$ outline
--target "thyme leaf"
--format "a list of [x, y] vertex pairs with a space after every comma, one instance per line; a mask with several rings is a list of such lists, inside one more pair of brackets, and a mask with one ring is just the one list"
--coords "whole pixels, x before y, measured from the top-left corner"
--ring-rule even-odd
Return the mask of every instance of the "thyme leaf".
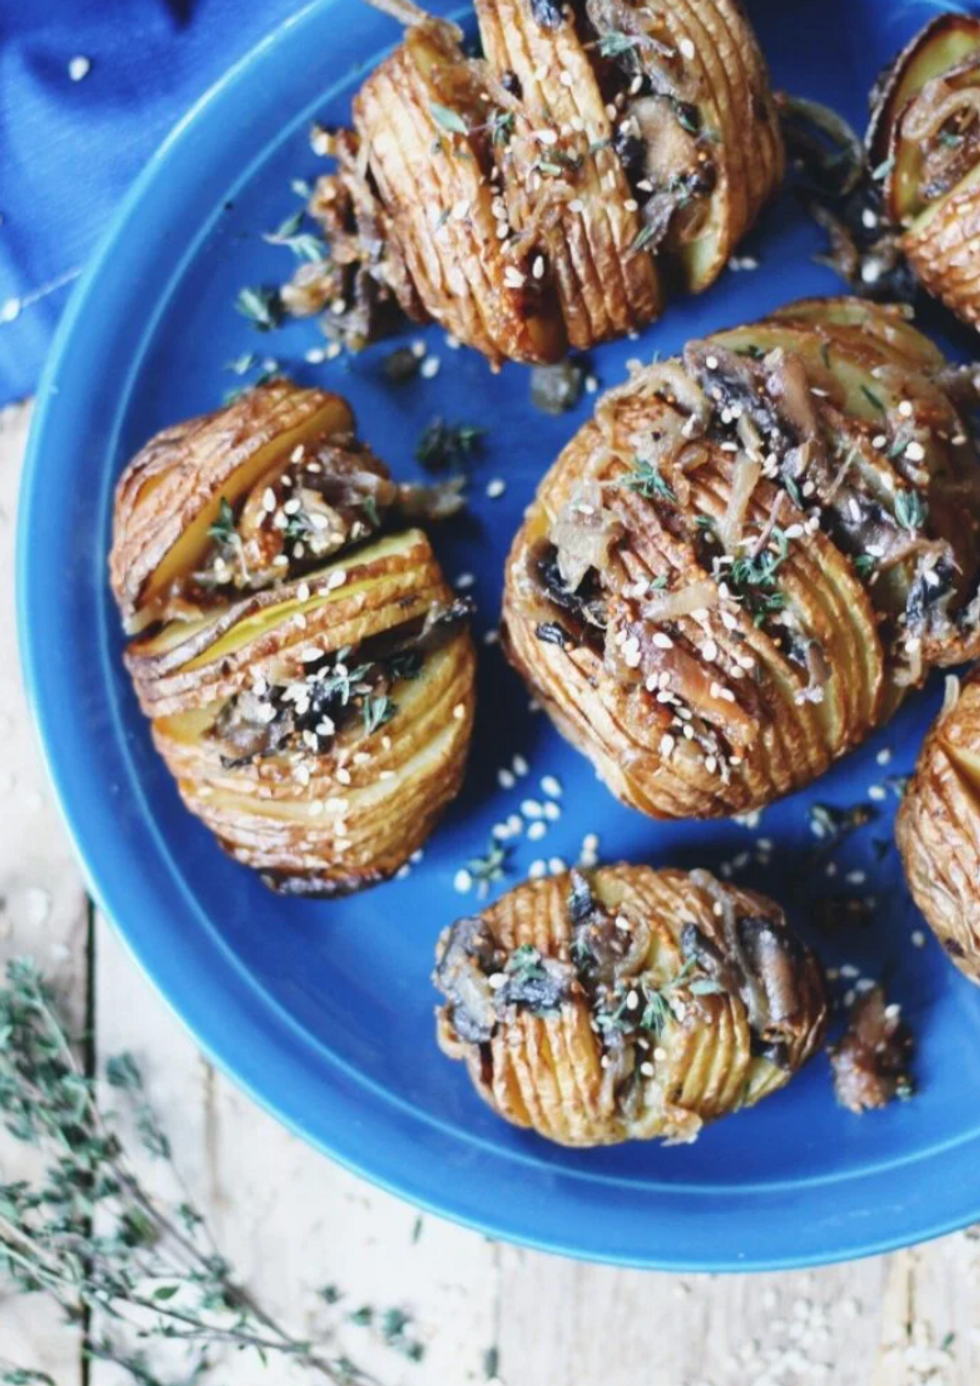
[[[231, 1266], [217, 1250], [199, 1215], [187, 1203], [174, 1204], [145, 1187], [131, 1162], [113, 1115], [100, 1108], [95, 1080], [85, 1070], [61, 1018], [56, 997], [33, 962], [9, 961], [0, 993], [0, 1118], [13, 1139], [32, 1145], [38, 1156], [31, 1178], [0, 1185], [0, 1282], [15, 1293], [43, 1293], [58, 1305], [69, 1322], [83, 1326], [85, 1358], [113, 1364], [140, 1386], [165, 1386], [139, 1343], [164, 1340], [184, 1342], [191, 1353], [185, 1381], [199, 1383], [209, 1372], [216, 1347], [253, 1351], [262, 1360], [291, 1362], [333, 1386], [365, 1386], [373, 1380], [348, 1359], [327, 1355], [277, 1322], [238, 1281]], [[170, 1162], [170, 1146], [147, 1099], [142, 1076], [131, 1054], [121, 1054], [105, 1066], [112, 1091], [134, 1105], [139, 1127], [153, 1132], [154, 1153]], [[48, 1374], [4, 1360], [0, 1353], [0, 1381], [7, 1386], [55, 1386]], [[380, 1321], [385, 1345], [414, 1358], [405, 1316]], [[109, 1326], [95, 1337], [87, 1327], [92, 1315]]]
[[242, 287], [235, 301], [236, 310], [250, 320], [259, 331], [269, 331], [278, 326], [282, 319], [283, 309], [278, 288], [261, 285]]
[[632, 469], [619, 484], [647, 499], [662, 499], [676, 504], [676, 494], [661, 474], [656, 464], [636, 457]]
[[465, 136], [469, 133], [468, 127], [462, 117], [455, 110], [435, 102], [429, 102], [430, 113], [438, 125], [449, 133]]
[[427, 425], [419, 439], [415, 452], [416, 458], [427, 470], [438, 471], [463, 464], [480, 450], [482, 440], [486, 433], [485, 428], [463, 423], [449, 424], [441, 417], [437, 416]]
[[233, 508], [227, 498], [222, 496], [219, 503], [219, 510], [217, 518], [208, 528], [207, 535], [226, 547], [232, 545], [238, 539]]
[[900, 525], [911, 532], [915, 532], [923, 528], [927, 517], [928, 506], [917, 491], [903, 491], [895, 491], [895, 516]]

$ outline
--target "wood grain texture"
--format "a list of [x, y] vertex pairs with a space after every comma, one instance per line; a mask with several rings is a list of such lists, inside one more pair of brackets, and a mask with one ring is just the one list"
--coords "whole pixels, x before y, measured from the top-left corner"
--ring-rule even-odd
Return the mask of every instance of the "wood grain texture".
[[[28, 410], [0, 412], [0, 678], [0, 958], [33, 952], [69, 998], [79, 1024], [91, 998], [99, 1059], [126, 1047], [135, 1053], [174, 1144], [183, 1179], [249, 1286], [295, 1330], [326, 1334], [339, 1324], [339, 1342], [390, 1386], [458, 1386], [482, 1381], [484, 1352], [498, 1346], [501, 1379], [509, 1386], [730, 1386], [975, 1386], [980, 1377], [980, 1235], [967, 1232], [893, 1256], [816, 1271], [746, 1277], [664, 1275], [583, 1265], [505, 1246], [426, 1215], [418, 1225], [415, 1210], [341, 1170], [295, 1139], [210, 1066], [102, 920], [95, 924], [90, 978], [87, 902], [43, 777], [25, 705], [14, 671], [12, 560], [14, 497]], [[0, 1289], [0, 1355], [49, 1371], [59, 1386], [84, 1386], [79, 1340], [40, 1299], [4, 1299]], [[428, 1350], [420, 1366], [394, 1356], [342, 1317], [363, 1303], [410, 1310]], [[234, 1375], [214, 1373], [245, 1386], [292, 1386], [309, 1376], [237, 1357]], [[0, 1180], [30, 1172], [22, 1147], [0, 1142]], [[117, 1373], [95, 1364], [86, 1386], [123, 1386]], [[330, 1312], [315, 1292], [329, 1282], [342, 1288], [346, 1297]], [[148, 1162], [146, 1179], [166, 1181], [165, 1170]]]

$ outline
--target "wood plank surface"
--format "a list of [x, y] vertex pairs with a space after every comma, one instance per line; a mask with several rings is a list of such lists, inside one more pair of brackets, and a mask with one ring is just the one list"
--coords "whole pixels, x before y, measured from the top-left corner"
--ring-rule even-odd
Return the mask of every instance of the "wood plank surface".
[[[976, 1386], [980, 1379], [980, 1239], [968, 1232], [893, 1256], [815, 1271], [745, 1277], [674, 1276], [583, 1265], [505, 1246], [416, 1211], [337, 1168], [288, 1134], [208, 1064], [103, 921], [96, 921], [89, 949], [89, 906], [45, 782], [17, 675], [14, 652], [12, 564], [16, 479], [29, 411], [23, 407], [0, 412], [0, 848], [0, 958], [31, 952], [69, 997], [78, 1024], [92, 1000], [98, 1055], [133, 1050], [172, 1140], [183, 1178], [239, 1272], [267, 1306], [300, 1334], [339, 1333], [338, 1343], [391, 1386], [455, 1386], [484, 1380], [485, 1353], [497, 1347], [500, 1378], [510, 1386], [801, 1386]], [[0, 1290], [0, 1357], [48, 1371], [60, 1386], [117, 1386], [119, 1374], [99, 1364], [83, 1374], [79, 1341], [39, 1299], [4, 1299]], [[344, 1316], [362, 1304], [407, 1309], [427, 1352], [419, 1365], [394, 1355]], [[298, 1370], [236, 1358], [233, 1375], [215, 1372], [215, 1386], [289, 1386], [307, 1378]], [[0, 1179], [30, 1171], [23, 1149], [8, 1141], [0, 1143]], [[331, 1310], [317, 1293], [326, 1283], [340, 1286], [345, 1297]], [[148, 1181], [166, 1177], [147, 1161]]]

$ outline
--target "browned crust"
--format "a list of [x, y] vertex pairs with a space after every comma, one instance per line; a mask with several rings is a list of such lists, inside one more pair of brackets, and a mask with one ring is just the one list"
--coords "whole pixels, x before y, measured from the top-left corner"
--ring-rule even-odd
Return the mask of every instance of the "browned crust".
[[949, 73], [954, 82], [974, 84], [976, 79], [961, 64], [967, 56], [973, 63], [980, 54], [980, 19], [971, 15], [948, 13], [936, 16], [911, 41], [897, 57], [878, 95], [866, 137], [872, 166], [888, 167], [883, 187], [886, 209], [893, 222], [905, 228], [900, 244], [921, 285], [965, 321], [975, 326], [980, 318], [980, 169], [976, 166], [950, 190], [924, 206], [913, 192], [918, 180], [924, 145], [904, 134], [903, 125], [915, 98], [928, 83]]
[[[699, 226], [648, 245], [641, 204], [652, 188], [635, 188], [613, 139], [630, 114], [629, 76], [615, 75], [599, 49], [602, 32], [566, 7], [552, 23], [535, 17], [529, 0], [476, 0], [485, 60], [466, 59], [453, 26], [425, 18], [409, 25], [404, 42], [367, 78], [354, 101], [358, 172], [355, 179], [345, 152], [337, 183], [321, 183], [309, 207], [331, 233], [331, 218], [322, 198], [347, 197], [353, 177], [355, 202], [364, 203], [362, 170], [370, 175], [376, 206], [364, 218], [390, 248], [401, 302], [412, 287], [412, 304], [492, 360], [555, 361], [570, 347], [583, 348], [644, 327], [663, 307], [663, 264], [688, 290], [701, 291], [717, 278], [739, 240], [783, 176], [784, 154], [765, 64], [746, 18], [733, 0], [682, 0], [662, 12], [627, 5], [632, 30], [656, 44], [635, 49], [638, 74], [665, 58], [707, 133], [715, 176]], [[664, 150], [651, 139], [652, 176], [668, 185], [675, 169]], [[376, 278], [392, 279], [366, 233], [362, 258]], [[489, 132], [497, 116], [510, 122], [506, 137], [494, 141]], [[304, 308], [300, 291], [294, 311], [317, 311], [315, 293]], [[351, 237], [341, 235], [344, 262], [353, 253]], [[660, 90], [662, 74], [653, 71], [653, 89]]]
[[[644, 1081], [640, 1114], [629, 1118], [621, 1111], [612, 1085], [604, 1080], [603, 1047], [592, 1021], [588, 998], [580, 991], [567, 998], [557, 1013], [539, 1017], [524, 1009], [497, 1027], [490, 1042], [481, 1045], [464, 1041], [454, 1030], [449, 1005], [437, 1011], [439, 1044], [450, 1057], [464, 1060], [476, 1090], [504, 1119], [566, 1146], [594, 1146], [634, 1139], [693, 1140], [706, 1122], [751, 1105], [783, 1086], [821, 1044], [827, 1016], [822, 973], [814, 955], [800, 946], [795, 974], [799, 1007], [784, 1028], [785, 1067], [754, 1055], [746, 1010], [741, 998], [724, 992], [693, 994], [682, 986], [676, 994], [681, 1002], [650, 1050], [652, 1071]], [[720, 890], [736, 911], [771, 922], [779, 931], [788, 928], [781, 910], [768, 898], [714, 882], [705, 874], [621, 864], [590, 872], [592, 894], [631, 921], [644, 921], [651, 931], [644, 964], [665, 980], [676, 976], [682, 967], [681, 930], [691, 922], [720, 947], [723, 939], [715, 903]], [[571, 932], [567, 903], [571, 879], [568, 874], [522, 883], [484, 911], [481, 916], [503, 950], [530, 944], [544, 957], [569, 961]]]
[[896, 837], [912, 897], [957, 967], [974, 982], [980, 983], [980, 680], [974, 671], [959, 690], [952, 675], [948, 681], [947, 703], [925, 739], [896, 821]]
[[[272, 887], [294, 895], [329, 895], [358, 889], [389, 877], [422, 845], [462, 782], [474, 715], [475, 653], [467, 630], [454, 627], [427, 645], [415, 677], [396, 676], [384, 695], [395, 706], [392, 718], [369, 730], [366, 715], [348, 717], [322, 747], [299, 741], [248, 761], [231, 755], [214, 729], [230, 700], [260, 687], [302, 686], [311, 662], [418, 630], [433, 613], [452, 611], [454, 598], [423, 531], [411, 529], [375, 538], [300, 575], [286, 573], [261, 590], [240, 595], [221, 592], [162, 623], [156, 617], [200, 556], [186, 536], [207, 531], [200, 522], [223, 496], [246, 508], [267, 490], [268, 478], [300, 442], [347, 437], [354, 418], [338, 396], [277, 381], [208, 416], [174, 427], [152, 440], [129, 465], [119, 485], [111, 569], [119, 608], [132, 628], [145, 628], [124, 655], [143, 711], [150, 718], [154, 743], [172, 772], [186, 806], [208, 826], [235, 859], [258, 870]], [[173, 582], [161, 588], [157, 574], [169, 561]], [[392, 489], [379, 463], [368, 474]], [[159, 597], [145, 600], [156, 581]]]
[[[708, 518], [718, 531], [726, 515], [736, 464], [715, 439], [698, 439], [705, 460], [676, 485], [674, 501], [625, 489], [636, 438], [671, 434], [686, 412], [665, 399], [674, 362], [636, 372], [631, 382], [607, 395], [545, 476], [514, 542], [506, 567], [503, 626], [506, 653], [565, 736], [588, 756], [617, 797], [655, 817], [705, 817], [749, 811], [811, 782], [892, 713], [910, 684], [921, 682], [930, 664], [952, 663], [977, 637], [975, 626], [925, 629], [913, 639], [900, 622], [918, 573], [918, 550], [873, 578], [861, 572], [825, 529], [805, 529], [810, 515], [776, 478], [757, 481], [745, 517], [747, 533], [759, 535], [778, 502], [781, 527], [797, 536], [780, 568], [779, 590], [801, 638], [819, 645], [827, 672], [818, 701], [808, 698], [809, 671], [780, 647], [782, 618], [757, 623], [741, 603], [724, 595], [699, 550], [698, 524]], [[929, 502], [921, 543], [945, 546], [966, 600], [978, 580], [978, 477], [972, 448], [949, 441], [965, 432], [956, 410], [935, 379], [940, 358], [903, 318], [877, 307], [831, 299], [822, 314], [817, 301], [791, 305], [769, 321], [709, 337], [707, 345], [782, 353], [805, 364], [822, 428], [852, 457], [844, 479], [856, 497], [893, 510], [896, 495], [916, 491]], [[563, 618], [532, 575], [534, 557], [584, 485], [598, 486], [606, 513], [620, 529], [613, 556], [599, 574], [610, 622], [600, 642], [542, 640], [538, 629]], [[645, 582], [677, 591], [706, 582], [714, 599], [660, 626], [644, 620], [635, 585]], [[906, 409], [931, 432], [914, 478], [870, 438]], [[632, 679], [610, 666], [617, 644], [634, 633], [644, 642], [642, 664]], [[851, 503], [843, 484], [823, 499], [839, 510]], [[898, 546], [902, 524], [892, 516]]]

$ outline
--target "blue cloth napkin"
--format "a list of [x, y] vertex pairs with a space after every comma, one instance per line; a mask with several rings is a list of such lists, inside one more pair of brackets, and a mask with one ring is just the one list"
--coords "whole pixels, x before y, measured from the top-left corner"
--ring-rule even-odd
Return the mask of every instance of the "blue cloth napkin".
[[0, 405], [31, 393], [71, 286], [130, 181], [172, 125], [230, 65], [287, 16], [302, 7], [302, 0], [70, 0], [0, 0]]

